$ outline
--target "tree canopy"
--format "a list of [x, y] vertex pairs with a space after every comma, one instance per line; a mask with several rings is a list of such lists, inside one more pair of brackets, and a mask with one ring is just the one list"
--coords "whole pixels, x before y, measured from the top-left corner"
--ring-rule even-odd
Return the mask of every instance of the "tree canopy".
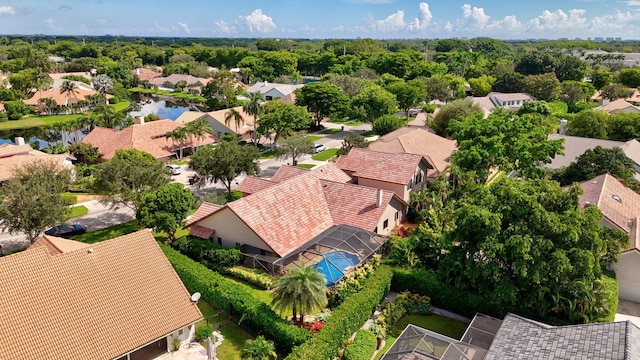
[[277, 142], [280, 138], [289, 136], [293, 130], [304, 130], [309, 126], [310, 122], [309, 115], [306, 109], [303, 107], [281, 102], [268, 102], [263, 108], [263, 113], [258, 122], [258, 132], [261, 134], [273, 134], [273, 141]]
[[136, 217], [145, 227], [166, 232], [168, 236], [168, 242], [171, 243], [175, 238], [175, 233], [193, 208], [195, 200], [192, 192], [184, 187], [181, 183], [172, 183], [163, 186], [150, 193], [146, 194], [138, 208], [136, 213]]
[[306, 137], [306, 133], [298, 133], [282, 139], [277, 143], [278, 158], [282, 159], [291, 158], [293, 167], [297, 164], [299, 157], [305, 154], [313, 154], [315, 150], [313, 141]]
[[246, 145], [241, 145], [234, 141], [224, 141], [215, 146], [209, 145], [201, 147], [192, 155], [189, 165], [196, 173], [189, 181], [198, 186], [203, 186], [207, 183], [220, 181], [225, 187], [230, 194], [231, 192], [231, 186], [235, 178], [242, 174], [251, 175], [255, 175], [259, 173], [260, 169], [257, 160], [259, 156], [258, 151], [254, 146]]
[[296, 105], [306, 106], [309, 112], [313, 113], [316, 124], [318, 127], [321, 121], [326, 117], [337, 115], [343, 113], [346, 109], [348, 100], [340, 88], [336, 85], [326, 82], [316, 82], [305, 85], [303, 88], [296, 90]]

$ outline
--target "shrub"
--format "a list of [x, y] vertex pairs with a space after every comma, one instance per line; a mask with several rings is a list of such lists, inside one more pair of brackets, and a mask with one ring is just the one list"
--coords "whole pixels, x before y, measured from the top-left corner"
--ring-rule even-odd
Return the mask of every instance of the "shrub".
[[254, 330], [258, 335], [262, 335], [274, 341], [279, 353], [286, 354], [290, 352], [293, 347], [302, 344], [311, 337], [309, 330], [297, 327], [279, 317], [270, 307], [269, 305], [254, 297], [246, 285], [230, 280], [219, 274], [192, 260], [175, 250], [163, 244], [159, 244], [168, 259], [186, 287], [191, 291], [197, 291], [201, 293], [203, 299], [226, 311], [232, 316], [240, 319], [240, 322]]
[[615, 321], [615, 315], [617, 311], [618, 305], [618, 293], [619, 293], [617, 281], [615, 277], [615, 273], [611, 271], [605, 271], [601, 277], [602, 285], [605, 293], [605, 297], [606, 309], [607, 313], [601, 321], [611, 322]]
[[205, 324], [196, 327], [195, 336], [197, 341], [199, 342], [204, 340], [208, 338], [212, 333], [212, 328], [209, 324]]
[[353, 343], [347, 346], [344, 352], [343, 360], [369, 360], [373, 355], [377, 348], [377, 342], [376, 335], [370, 330], [363, 329], [358, 331], [354, 339]]
[[70, 75], [66, 75], [61, 78], [63, 79], [81, 82], [89, 85], [90, 83], [91, 85], [91, 81], [85, 77], [81, 75], [77, 75], [74, 74]]
[[77, 202], [77, 195], [68, 193], [63, 193], [62, 195], [61, 193], [61, 198], [67, 203], [70, 205], [72, 204], [76, 204]]
[[8, 114], [5, 112], [0, 112], [0, 122], [7, 122], [8, 120]]
[[175, 240], [172, 244], [173, 247], [190, 258], [214, 270], [220, 270], [228, 267], [232, 267], [240, 264], [241, 260], [240, 250], [236, 248], [227, 248], [214, 243], [208, 240], [190, 236], [186, 236]]
[[379, 266], [369, 277], [361, 290], [349, 297], [333, 311], [332, 315], [325, 324], [322, 330], [307, 342], [295, 348], [285, 360], [295, 360], [299, 359], [312, 360], [320, 360], [333, 359], [348, 338], [365, 323], [389, 290], [392, 274], [391, 268], [385, 266]]
[[395, 115], [385, 115], [381, 117], [374, 121], [372, 129], [375, 134], [381, 136], [391, 132], [404, 126], [405, 125], [405, 121]]
[[379, 316], [375, 319], [375, 324], [384, 327], [387, 332], [404, 316], [408, 313], [404, 303], [401, 299], [396, 299], [396, 301], [384, 304], [383, 308]]
[[120, 102], [120, 99], [116, 96], [113, 97], [108, 100], [109, 104], [116, 104]]
[[234, 277], [252, 284], [260, 288], [267, 290], [272, 288], [276, 282], [276, 278], [270, 274], [258, 272], [258, 270], [252, 269], [247, 268], [242, 266], [234, 266], [222, 269], [222, 273], [223, 272]]
[[422, 110], [423, 112], [431, 114], [434, 113], [437, 108], [437, 105], [433, 104], [425, 104], [424, 106], [423, 104]]
[[25, 115], [30, 113], [30, 109], [24, 102], [20, 100], [14, 101], [8, 101], [4, 102], [5, 111], [9, 114], [9, 120], [16, 120]]

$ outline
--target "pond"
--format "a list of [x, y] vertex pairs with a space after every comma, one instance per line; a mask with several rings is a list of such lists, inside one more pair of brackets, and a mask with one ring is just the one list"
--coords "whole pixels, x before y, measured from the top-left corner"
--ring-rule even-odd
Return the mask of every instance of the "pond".
[[161, 119], [167, 119], [176, 120], [180, 115], [186, 111], [202, 111], [197, 104], [192, 104], [174, 99], [174, 98], [158, 96], [152, 97], [142, 97], [136, 98], [137, 104], [133, 106], [133, 110], [127, 114], [134, 117], [138, 116], [143, 117], [152, 114], [156, 115]]

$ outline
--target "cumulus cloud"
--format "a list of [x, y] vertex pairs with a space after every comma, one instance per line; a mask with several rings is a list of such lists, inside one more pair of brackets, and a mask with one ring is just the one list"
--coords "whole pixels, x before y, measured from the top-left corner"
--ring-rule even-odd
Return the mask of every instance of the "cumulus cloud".
[[10, 6], [0, 6], [0, 15], [15, 15], [16, 12], [14, 7]]
[[186, 33], [191, 34], [191, 30], [189, 29], [188, 24], [183, 22], [179, 22], [178, 24]]
[[549, 30], [572, 29], [576, 30], [585, 29], [587, 26], [587, 21], [585, 17], [586, 10], [580, 9], [571, 9], [568, 14], [560, 9], [553, 12], [546, 10], [539, 16], [530, 20], [528, 25], [532, 28], [538, 30]]
[[43, 20], [46, 25], [50, 27], [53, 27], [55, 22], [52, 18], [47, 18]]
[[381, 20], [375, 20], [372, 26], [374, 30], [382, 32], [390, 32], [397, 31], [402, 29], [406, 26], [404, 20], [404, 10], [399, 10], [395, 13], [390, 15], [386, 18]]
[[230, 34], [235, 32], [235, 27], [226, 23], [225, 21], [220, 20], [213, 23], [217, 26], [217, 27], [219, 31], [226, 34]]
[[95, 22], [99, 25], [104, 26], [108, 24], [108, 20], [104, 19], [96, 19]]
[[430, 23], [433, 17], [428, 5], [425, 1], [419, 4], [419, 16], [415, 18], [408, 25], [408, 30], [421, 30], [426, 28]]
[[429, 25], [433, 16], [429, 8], [429, 6], [425, 1], [419, 4], [418, 16], [409, 22], [405, 21], [405, 10], [399, 10], [383, 19], [380, 20], [370, 19], [370, 23], [369, 30], [379, 32], [383, 32], [388, 33], [388, 32], [411, 31], [423, 30]]
[[239, 22], [245, 26], [251, 32], [258, 32], [265, 33], [270, 32], [276, 29], [276, 25], [271, 17], [263, 13], [261, 9], [255, 9], [249, 15], [245, 16], [239, 16]]
[[490, 20], [490, 16], [485, 14], [484, 8], [473, 7], [469, 4], [465, 4], [462, 6], [463, 14], [463, 18], [466, 22], [467, 26], [471, 29], [481, 29], [485, 27]]

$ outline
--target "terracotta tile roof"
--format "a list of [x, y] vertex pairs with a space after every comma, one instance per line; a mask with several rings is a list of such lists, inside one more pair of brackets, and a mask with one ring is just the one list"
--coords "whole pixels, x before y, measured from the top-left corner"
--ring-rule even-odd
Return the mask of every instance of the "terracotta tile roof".
[[[158, 121], [146, 122], [143, 124], [134, 124], [122, 130], [116, 130], [97, 127], [86, 136], [82, 141], [96, 147], [104, 160], [110, 160], [115, 154], [116, 150], [125, 149], [135, 149], [147, 152], [158, 158], [169, 157], [179, 148], [179, 144], [166, 137], [166, 133], [174, 130], [181, 125], [171, 120], [156, 120]], [[192, 143], [191, 140], [198, 146], [215, 143], [216, 139], [213, 135], [207, 134], [204, 139], [188, 138], [184, 145], [186, 147], [190, 147]]]
[[47, 235], [43, 235], [32, 244], [29, 249], [40, 247], [44, 247], [48, 250], [51, 255], [55, 255], [59, 254], [73, 251], [91, 246], [89, 244], [57, 237]]
[[623, 99], [619, 99], [610, 102], [606, 105], [603, 105], [596, 108], [593, 110], [598, 110], [605, 111], [610, 114], [622, 112], [633, 112], [635, 113], [640, 112], [640, 108], [630, 103]]
[[0, 146], [0, 181], [3, 181], [12, 178], [15, 169], [36, 161], [49, 161], [66, 168], [73, 168], [73, 164], [71, 162], [72, 157], [67, 154], [48, 154], [38, 150], [34, 150], [29, 144], [21, 145], [4, 144]]
[[6, 143], [1, 145], [0, 146], [0, 158], [10, 156], [21, 154], [25, 154], [34, 151], [34, 150], [29, 144], [19, 145], [15, 145]]
[[184, 227], [188, 227], [202, 219], [209, 216], [224, 207], [222, 205], [212, 204], [214, 203], [203, 202], [198, 208], [194, 214], [189, 218]]
[[430, 169], [434, 166], [424, 156], [415, 154], [403, 153], [393, 154], [357, 148], [353, 148], [348, 155], [341, 155], [335, 164], [344, 171], [350, 173], [352, 177], [358, 177], [405, 185], [411, 180], [416, 169], [419, 165], [421, 161], [425, 161]]
[[277, 182], [281, 182], [290, 179], [299, 175], [309, 173], [309, 170], [293, 166], [284, 165], [280, 167], [272, 177], [270, 181]]
[[327, 180], [342, 183], [350, 183], [352, 180], [352, 178], [332, 162], [327, 163], [322, 165], [317, 166], [310, 171], [314, 172], [321, 180]]
[[162, 76], [162, 73], [156, 72], [152, 70], [145, 68], [137, 68], [131, 71], [133, 75], [137, 75], [140, 80], [143, 81], [148, 81], [155, 78]]
[[[402, 203], [407, 204], [391, 191], [378, 189], [364, 186], [321, 180], [322, 189], [334, 223], [337, 225], [344, 224], [358, 227], [368, 231], [374, 231], [390, 201], [394, 197]], [[382, 199], [381, 206], [377, 207], [378, 191], [382, 191]]]
[[174, 121], [177, 123], [183, 125], [190, 122], [194, 121], [200, 118], [205, 117], [209, 114], [198, 111], [185, 111]]
[[457, 148], [456, 142], [437, 135], [423, 128], [409, 127], [404, 127], [383, 136], [377, 141], [370, 144], [369, 149], [375, 151], [379, 151], [389, 153], [401, 153], [403, 152], [427, 156], [432, 160], [436, 171], [430, 172], [429, 177], [436, 177], [446, 169], [449, 165], [448, 159]]
[[174, 87], [179, 81], [185, 81], [187, 85], [191, 85], [195, 84], [200, 85], [206, 85], [211, 79], [200, 78], [185, 74], [172, 74], [166, 77], [158, 77], [150, 79], [149, 82], [151, 84], [162, 86], [167, 82], [171, 83]]
[[246, 195], [249, 195], [269, 187], [278, 183], [274, 181], [252, 176], [246, 176], [239, 184], [236, 190]]
[[291, 93], [286, 95], [277, 100], [284, 103], [295, 104], [297, 97], [294, 92]]
[[592, 179], [580, 183], [584, 193], [579, 200], [581, 206], [594, 205], [598, 207], [602, 213], [604, 217], [617, 226], [628, 235], [630, 232], [629, 220], [640, 217], [640, 195], [627, 187], [614, 177], [608, 174], [604, 174]]
[[0, 357], [7, 359], [113, 359], [201, 319], [202, 315], [190, 298], [190, 294], [184, 286], [148, 230], [138, 232], [56, 255], [50, 255], [46, 246], [40, 246], [15, 254], [0, 258], [0, 271], [3, 275], [0, 302]]
[[211, 229], [207, 227], [199, 225], [195, 225], [191, 226], [190, 230], [189, 235], [204, 239], [209, 239], [215, 233], [215, 229]]
[[231, 210], [259, 237], [281, 257], [300, 247], [319, 234], [333, 225], [332, 217], [324, 197], [320, 182], [315, 174], [309, 172], [288, 180], [284, 181], [261, 191], [227, 204], [226, 206]]
[[[45, 98], [50, 98], [54, 99], [59, 106], [66, 106], [70, 104], [74, 104], [81, 100], [85, 100], [87, 96], [97, 94], [97, 91], [91, 91], [81, 88], [77, 88], [75, 94], [67, 96], [67, 94], [62, 92], [59, 90], [48, 90], [38, 91], [29, 99], [24, 101], [25, 104], [32, 106], [39, 106], [39, 100]], [[108, 99], [114, 96], [111, 95], [107, 94], [106, 97]]]

